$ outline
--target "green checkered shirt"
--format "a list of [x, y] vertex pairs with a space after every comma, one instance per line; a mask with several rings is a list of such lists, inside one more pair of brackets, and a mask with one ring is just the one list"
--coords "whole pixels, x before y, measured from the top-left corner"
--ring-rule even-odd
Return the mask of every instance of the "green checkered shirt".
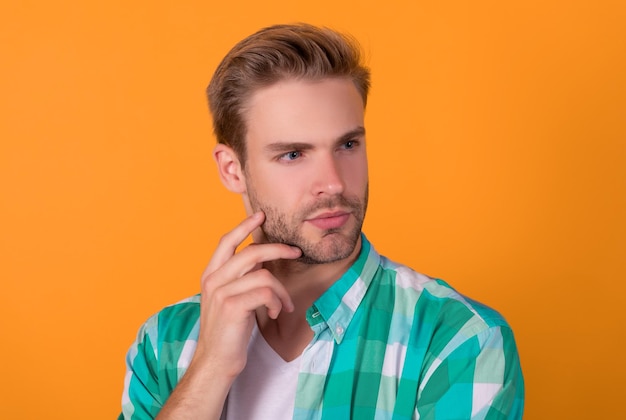
[[[361, 253], [351, 268], [319, 298], [307, 313], [307, 320], [314, 332], [314, 338], [302, 353], [293, 419], [522, 419], [524, 387], [518, 354], [511, 329], [497, 312], [459, 294], [444, 282], [421, 275], [378, 254], [363, 235]], [[162, 309], [141, 327], [137, 339], [128, 352], [121, 419], [150, 419], [154, 418], [188, 367], [197, 342], [200, 310], [199, 295]]]

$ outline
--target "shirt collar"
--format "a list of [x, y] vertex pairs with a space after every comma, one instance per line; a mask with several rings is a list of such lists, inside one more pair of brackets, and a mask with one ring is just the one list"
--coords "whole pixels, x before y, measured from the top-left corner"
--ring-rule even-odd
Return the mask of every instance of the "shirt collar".
[[340, 344], [348, 327], [370, 284], [378, 268], [380, 261], [380, 257], [365, 236], [361, 233], [361, 249], [358, 257], [352, 265], [327, 291], [318, 298], [307, 312], [307, 320], [312, 327], [324, 322], [330, 330], [336, 343]]

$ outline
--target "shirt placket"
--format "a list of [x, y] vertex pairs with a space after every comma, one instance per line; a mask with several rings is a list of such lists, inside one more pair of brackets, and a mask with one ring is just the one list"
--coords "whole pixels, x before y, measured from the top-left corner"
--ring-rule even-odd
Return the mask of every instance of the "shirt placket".
[[296, 399], [293, 418], [299, 420], [313, 420], [320, 419], [322, 415], [324, 392], [324, 385], [329, 371], [334, 349], [334, 340], [328, 325], [314, 305], [307, 313], [307, 320], [314, 333], [314, 337], [304, 351], [302, 355], [296, 395]]

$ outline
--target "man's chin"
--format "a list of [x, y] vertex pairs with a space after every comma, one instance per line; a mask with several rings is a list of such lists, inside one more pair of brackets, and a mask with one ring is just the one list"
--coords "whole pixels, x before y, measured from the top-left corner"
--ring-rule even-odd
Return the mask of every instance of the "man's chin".
[[315, 244], [309, 242], [300, 245], [296, 244], [302, 251], [302, 256], [296, 260], [301, 263], [310, 265], [319, 264], [327, 264], [343, 260], [351, 256], [357, 246], [360, 233], [354, 238], [349, 238], [337, 232], [329, 232]]

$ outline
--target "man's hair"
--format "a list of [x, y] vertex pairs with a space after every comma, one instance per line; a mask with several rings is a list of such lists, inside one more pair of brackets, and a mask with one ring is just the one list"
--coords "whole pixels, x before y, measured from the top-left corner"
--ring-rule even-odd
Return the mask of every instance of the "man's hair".
[[256, 90], [286, 79], [320, 80], [326, 78], [344, 77], [351, 79], [361, 96], [365, 107], [370, 84], [370, 71], [363, 63], [359, 44], [353, 38], [326, 28], [317, 27], [307, 24], [296, 24], [292, 25], [276, 25], [262, 29], [241, 41], [226, 55], [217, 68], [207, 89], [209, 105], [213, 120], [214, 132], [218, 141], [231, 147], [237, 154], [243, 167], [246, 159], [246, 147], [245, 143], [246, 129], [244, 111], [247, 101]]

